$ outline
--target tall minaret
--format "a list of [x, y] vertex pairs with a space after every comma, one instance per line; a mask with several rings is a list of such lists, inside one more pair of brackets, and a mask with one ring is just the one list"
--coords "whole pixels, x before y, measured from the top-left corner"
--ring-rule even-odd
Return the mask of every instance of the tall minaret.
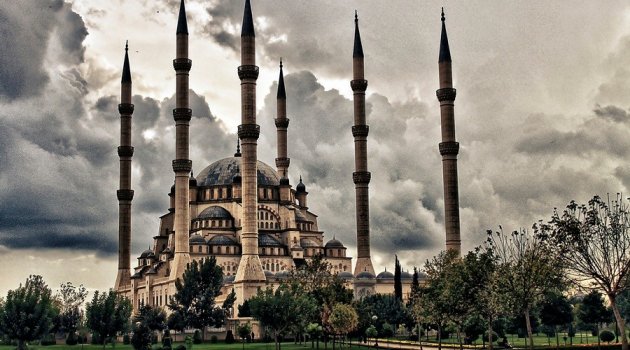
[[351, 83], [354, 99], [354, 125], [352, 128], [352, 133], [354, 137], [355, 149], [355, 171], [353, 174], [353, 180], [355, 184], [356, 196], [357, 250], [358, 248], [357, 262], [354, 271], [355, 275], [361, 272], [366, 271], [375, 274], [370, 255], [369, 218], [369, 184], [371, 177], [367, 163], [367, 137], [370, 129], [366, 123], [365, 104], [365, 93], [368, 83], [364, 78], [364, 58], [358, 23], [358, 16], [355, 11], [355, 31], [353, 57], [353, 79]]
[[277, 169], [282, 179], [288, 179], [288, 168], [291, 160], [287, 156], [287, 131], [289, 123], [289, 120], [286, 115], [286, 94], [283, 73], [283, 67], [282, 60], [280, 60], [280, 69], [277, 96], [277, 118], [275, 119], [275, 123], [277, 130], [277, 157], [275, 160]]
[[181, 0], [176, 35], [176, 57], [172, 63], [176, 72], [176, 107], [173, 112], [176, 127], [175, 158], [172, 163], [175, 174], [175, 209], [174, 216], [175, 246], [174, 259], [171, 267], [170, 276], [173, 280], [182, 275], [190, 259], [189, 250], [189, 228], [190, 224], [189, 211], [189, 176], [192, 166], [192, 162], [189, 158], [189, 128], [192, 112], [189, 106], [189, 72], [191, 68], [192, 62], [188, 57], [188, 32], [184, 0]]
[[454, 105], [454, 101], [456, 97], [456, 91], [452, 86], [452, 75], [451, 58], [446, 29], [444, 13], [442, 8], [441, 20], [442, 26], [439, 59], [439, 80], [440, 88], [436, 92], [440, 104], [442, 141], [439, 145], [439, 151], [442, 156], [443, 168], [444, 198], [445, 218], [446, 240], [446, 248], [461, 253], [459, 209], [457, 163], [457, 157], [459, 149], [459, 144], [455, 138]]
[[255, 64], [255, 34], [250, 1], [246, 0], [245, 3], [241, 37], [241, 64], [238, 68], [238, 75], [241, 81], [241, 96], [242, 124], [238, 126], [238, 135], [241, 141], [241, 149], [242, 203], [243, 208], [241, 241], [242, 247], [242, 254], [235, 278], [235, 288], [238, 306], [257, 293], [258, 287], [266, 280], [258, 254], [257, 201], [257, 142], [260, 132], [260, 127], [256, 123], [256, 81], [258, 77], [259, 69]]
[[118, 291], [125, 288], [130, 285], [130, 257], [131, 235], [131, 206], [134, 192], [131, 188], [131, 165], [134, 149], [131, 145], [131, 137], [132, 115], [134, 110], [134, 106], [131, 102], [132, 94], [132, 84], [128, 54], [128, 46], [126, 43], [124, 62], [121, 83], [121, 102], [118, 107], [121, 119], [121, 128], [120, 147], [118, 147], [118, 154], [120, 158], [120, 182], [117, 196], [119, 203], [119, 252], [118, 271], [114, 289]]

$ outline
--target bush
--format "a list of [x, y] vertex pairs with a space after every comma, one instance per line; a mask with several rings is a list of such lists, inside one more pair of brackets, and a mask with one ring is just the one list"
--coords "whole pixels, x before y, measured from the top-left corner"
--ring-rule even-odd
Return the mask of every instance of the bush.
[[210, 341], [212, 344], [216, 344], [218, 341], [218, 339], [216, 335], [212, 335], [210, 339]]
[[70, 346], [75, 345], [79, 342], [78, 341], [76, 333], [72, 332], [70, 333], [69, 333], [66, 339], [65, 343]]
[[56, 344], [56, 343], [54, 335], [50, 334], [46, 334], [48, 335], [44, 335], [44, 337], [40, 340], [40, 344], [43, 346], [57, 345]]
[[388, 323], [384, 323], [382, 327], [381, 334], [382, 337], [388, 338], [393, 336], [394, 334], [394, 330], [393, 326]]
[[133, 335], [131, 338], [131, 344], [135, 350], [149, 350], [152, 339], [152, 332], [143, 322], [133, 326]]
[[196, 344], [200, 344], [202, 343], [202, 339], [200, 330], [195, 330], [193, 337], [193, 343]]
[[98, 333], [93, 333], [92, 336], [91, 340], [91, 344], [96, 345], [101, 345], [102, 343], [100, 335], [96, 334]]
[[158, 344], [158, 337], [156, 333], [152, 331], [151, 332], [151, 344]]
[[170, 335], [170, 331], [167, 329], [165, 329], [163, 334], [162, 341], [162, 346], [163, 350], [171, 350], [172, 346], [172, 339]]
[[605, 330], [601, 332], [599, 338], [600, 336], [601, 341], [607, 342], [609, 343], [614, 340], [615, 340], [615, 336], [613, 332], [606, 330]]
[[123, 344], [125, 345], [129, 345], [131, 343], [131, 339], [129, 335], [130, 334], [126, 334], [124, 335], [123, 336]]
[[186, 347], [184, 345], [180, 345], [176, 347], [175, 350], [186, 350]]
[[236, 341], [235, 340], [232, 330], [228, 330], [226, 335], [225, 342], [227, 344], [232, 344]]

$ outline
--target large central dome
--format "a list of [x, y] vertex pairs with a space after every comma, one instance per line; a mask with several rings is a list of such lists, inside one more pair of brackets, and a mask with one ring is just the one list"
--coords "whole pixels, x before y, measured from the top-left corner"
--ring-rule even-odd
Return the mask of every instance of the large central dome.
[[[241, 157], [229, 157], [217, 161], [211, 164], [201, 171], [197, 178], [198, 187], [199, 186], [231, 185], [235, 175], [239, 173], [239, 169], [241, 169]], [[275, 170], [268, 165], [260, 161], [257, 161], [257, 175], [258, 185], [278, 186], [280, 178]]]

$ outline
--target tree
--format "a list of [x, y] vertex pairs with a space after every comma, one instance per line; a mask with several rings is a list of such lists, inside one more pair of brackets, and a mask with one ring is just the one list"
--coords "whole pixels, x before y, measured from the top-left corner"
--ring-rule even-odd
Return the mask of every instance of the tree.
[[541, 321], [544, 325], [549, 327], [554, 330], [554, 334], [556, 335], [556, 341], [558, 347], [559, 343], [558, 327], [570, 324], [573, 320], [573, 315], [572, 308], [567, 298], [559, 290], [549, 292], [544, 300], [543, 299], [540, 315]]
[[87, 295], [87, 289], [82, 285], [76, 287], [70, 282], [61, 284], [59, 292], [55, 296], [55, 303], [59, 309], [59, 313], [53, 320], [55, 330], [70, 334], [69, 337], [74, 335], [79, 326], [84, 315], [81, 307], [84, 302]]
[[571, 280], [580, 288], [599, 291], [606, 295], [614, 314], [620, 332], [622, 336], [622, 350], [628, 350], [628, 342], [625, 332], [625, 321], [621, 314], [617, 305], [617, 296], [627, 288], [630, 271], [630, 220], [629, 207], [618, 194], [616, 200], [607, 203], [598, 196], [593, 197], [586, 205], [579, 205], [572, 200], [561, 214], [555, 209], [549, 224], [538, 223], [537, 228], [540, 236], [550, 241], [557, 249]]
[[173, 311], [167, 318], [167, 328], [182, 333], [186, 327], [186, 323], [184, 318], [182, 314], [176, 311]]
[[[329, 321], [331, 327], [335, 335], [339, 334], [345, 336], [356, 328], [358, 324], [358, 316], [355, 310], [351, 306], [346, 304], [339, 303], [334, 305], [330, 316]], [[333, 349], [334, 347], [334, 340], [333, 342]]]
[[110, 337], [113, 343], [117, 334], [128, 330], [130, 325], [130, 318], [132, 310], [131, 302], [126, 298], [118, 294], [111, 289], [109, 292], [95, 292], [91, 302], [86, 305], [86, 317], [87, 325], [99, 338], [104, 349], [106, 342]]
[[612, 317], [604, 304], [604, 301], [601, 295], [598, 291], [592, 291], [583, 297], [582, 301], [578, 307], [577, 316], [584, 324], [594, 324], [596, 327], [596, 334], [599, 334], [600, 327], [601, 323], [606, 322]]
[[220, 293], [223, 275], [222, 269], [216, 265], [216, 260], [214, 256], [200, 260], [201, 261], [194, 260], [188, 265], [181, 279], [179, 277], [175, 283], [176, 292], [173, 296], [168, 306], [172, 311], [181, 315], [185, 321], [186, 326], [193, 328], [202, 330], [207, 326], [221, 327], [224, 323], [226, 315], [225, 310], [220, 307], [215, 306], [215, 299]]
[[258, 291], [257, 295], [249, 299], [252, 316], [256, 319], [273, 334], [276, 346], [276, 349], [280, 350], [280, 336], [296, 323], [305, 309], [312, 308], [314, 304], [313, 298], [306, 294], [297, 294], [287, 285], [282, 284], [274, 291], [270, 288]]
[[238, 306], [238, 317], [251, 317], [251, 312], [249, 302], [249, 300], [245, 300], [242, 304]]
[[53, 305], [52, 292], [44, 282], [42, 277], [38, 275], [31, 275], [27, 279], [24, 285], [20, 285], [17, 289], [9, 291], [5, 302], [2, 308], [3, 312], [0, 315], [0, 329], [3, 329], [7, 337], [18, 341], [17, 350], [27, 349], [27, 342], [39, 339], [43, 336], [48, 334], [52, 326], [52, 320], [58, 312]]
[[132, 347], [136, 350], [151, 350], [151, 344], [153, 335], [153, 331], [148, 327], [147, 323], [141, 322], [135, 322], [133, 326], [133, 334], [131, 340]]
[[395, 263], [394, 284], [394, 294], [396, 298], [400, 301], [402, 301], [403, 294], [402, 289], [401, 268], [400, 262], [399, 261], [397, 257], [397, 255], [395, 255]]
[[497, 259], [497, 270], [500, 280], [497, 284], [497, 288], [501, 288], [500, 293], [504, 298], [503, 302], [515, 317], [518, 314], [524, 315], [526, 328], [529, 340], [529, 346], [533, 348], [533, 339], [532, 322], [530, 317], [533, 309], [548, 291], [563, 283], [562, 268], [557, 263], [557, 255], [554, 255], [555, 250], [551, 248], [549, 242], [538, 235], [531, 235], [527, 230], [513, 231], [511, 235], [505, 235], [501, 230], [496, 232], [488, 231], [488, 238], [487, 243]]
[[139, 309], [137, 314], [134, 318], [134, 323], [141, 323], [147, 327], [151, 331], [151, 335], [154, 336], [156, 331], [162, 331], [167, 327], [166, 319], [166, 315], [165, 311], [159, 308], [152, 307], [148, 305], [142, 305]]
[[252, 328], [250, 323], [248, 321], [247, 323], [241, 324], [237, 327], [237, 332], [242, 341], [243, 346], [243, 350], [247, 338], [251, 337]]

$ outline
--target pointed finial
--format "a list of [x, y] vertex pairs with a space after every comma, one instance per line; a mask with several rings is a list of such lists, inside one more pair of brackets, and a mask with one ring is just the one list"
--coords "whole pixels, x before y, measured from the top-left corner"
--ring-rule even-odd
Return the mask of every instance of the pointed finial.
[[250, 1], [246, 0], [245, 3], [242, 27], [241, 37], [255, 37], [253, 18]]
[[188, 35], [188, 31], [186, 15], [184, 0], [181, 0], [179, 14], [177, 27], [176, 34], [184, 34]]
[[129, 61], [128, 56], [128, 41], [126, 41], [125, 49], [125, 53], [124, 60], [122, 76], [121, 83], [131, 83], [131, 77]]
[[194, 173], [192, 169], [191, 168], [191, 173], [190, 177], [193, 178], [194, 178]]
[[300, 174], [300, 179], [299, 180], [301, 184], [302, 182], [302, 177]]
[[278, 99], [286, 99], [286, 93], [283, 75], [283, 70], [282, 57], [280, 60], [280, 69], [278, 85], [277, 98]]
[[363, 58], [364, 56], [362, 46], [359, 29], [358, 22], [358, 13], [355, 9], [355, 32], [354, 43], [353, 54], [353, 58]]
[[237, 149], [235, 155], [234, 153], [234, 157], [241, 157], [240, 146], [240, 140], [241, 139], [237, 138]]
[[442, 22], [442, 27], [440, 45], [439, 59], [438, 61], [439, 63], [444, 62], [452, 62], [451, 58], [449, 45], [446, 30], [444, 13], [442, 7], [442, 14], [441, 18]]

